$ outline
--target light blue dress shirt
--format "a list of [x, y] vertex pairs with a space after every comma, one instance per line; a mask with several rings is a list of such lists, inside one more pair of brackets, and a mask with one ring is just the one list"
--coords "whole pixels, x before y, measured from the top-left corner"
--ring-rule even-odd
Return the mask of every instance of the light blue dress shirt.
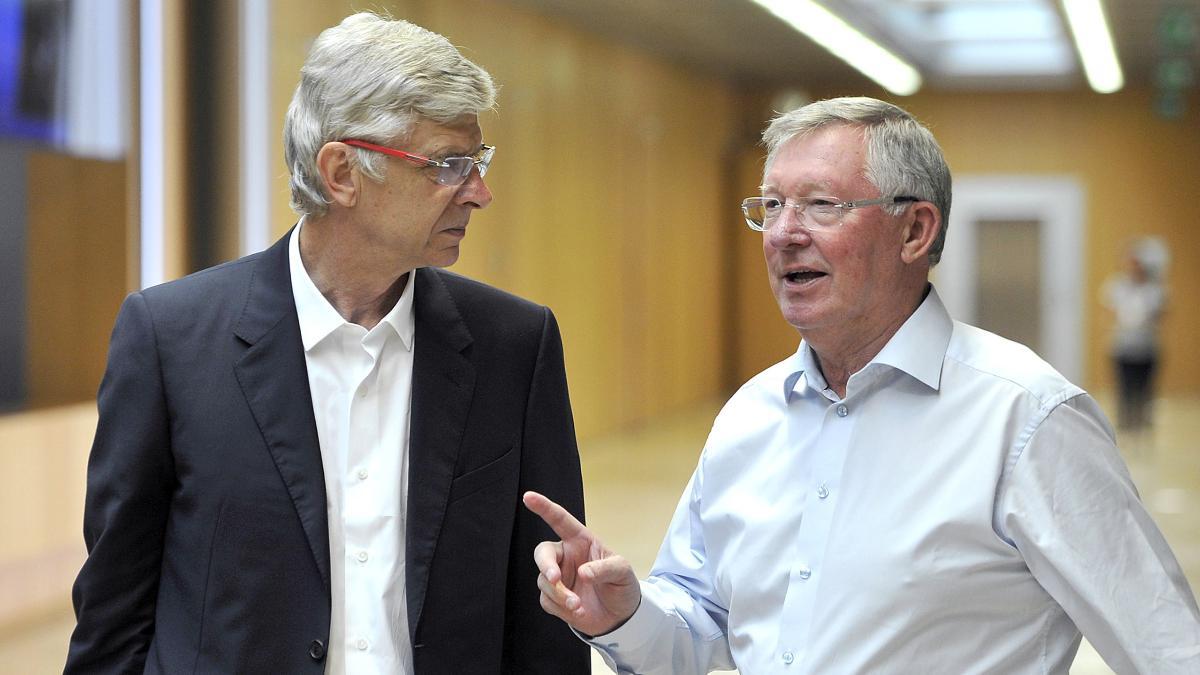
[[620, 628], [591, 642], [619, 673], [699, 673], [736, 667], [745, 673], [1067, 673], [1083, 633], [1117, 673], [1200, 673], [1200, 613], [1183, 573], [1139, 499], [1114, 443], [1112, 430], [1093, 400], [1023, 346], [951, 319], [934, 290], [870, 364], [850, 378], [844, 399], [828, 389], [808, 346], [747, 382], [722, 409], [670, 526], [635, 615]]

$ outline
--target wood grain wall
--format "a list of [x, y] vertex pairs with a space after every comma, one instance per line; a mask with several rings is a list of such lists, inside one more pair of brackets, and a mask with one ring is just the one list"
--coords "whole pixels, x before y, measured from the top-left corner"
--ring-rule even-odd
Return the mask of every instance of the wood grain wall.
[[28, 157], [27, 353], [28, 406], [43, 407], [94, 399], [104, 369], [109, 335], [118, 307], [126, 292], [128, 266], [125, 162], [87, 160], [49, 152], [32, 152]]
[[[736, 114], [735, 97], [729, 86], [670, 65], [626, 47], [605, 42], [545, 18], [492, 2], [456, 1], [397, 3], [390, 11], [442, 33], [491, 73], [501, 86], [498, 110], [482, 119], [486, 140], [499, 148], [487, 180], [496, 197], [491, 207], [473, 216], [461, 259], [452, 269], [551, 306], [561, 322], [578, 432], [584, 437], [625, 426], [720, 395], [724, 348], [720, 308], [733, 266], [722, 243], [722, 228], [736, 227], [737, 213], [726, 194], [730, 138]], [[286, 3], [292, 10], [277, 23], [274, 50], [275, 108], [281, 121], [308, 45], [319, 30], [340, 20], [346, 10], [326, 3]], [[283, 190], [276, 203], [276, 234], [292, 225]]]
[[[714, 396], [793, 350], [798, 336], [780, 320], [764, 279], [759, 239], [742, 227], [733, 204], [757, 184], [762, 151], [740, 129], [760, 127], [770, 110], [747, 102], [730, 85], [524, 10], [478, 0], [409, 0], [382, 4], [382, 8], [442, 32], [492, 72], [501, 85], [499, 109], [483, 119], [487, 138], [500, 148], [490, 182], [498, 199], [476, 218], [457, 270], [551, 305], [563, 322], [569, 370], [582, 434], [600, 433]], [[1200, 287], [1200, 234], [1194, 226], [1200, 209], [1191, 192], [1200, 179], [1200, 126], [1195, 105], [1180, 122], [1155, 117], [1150, 92], [1132, 88], [1109, 97], [1085, 93], [920, 94], [898, 101], [933, 126], [956, 173], [1067, 173], [1079, 176], [1087, 189], [1085, 386], [1102, 390], [1113, 386], [1105, 348], [1112, 318], [1097, 302], [1097, 288], [1120, 264], [1120, 252], [1133, 236], [1157, 233], [1169, 242], [1175, 257], [1170, 279], [1173, 303], [1164, 324], [1166, 393], [1200, 392], [1200, 361], [1190, 354], [1200, 322], [1200, 307], [1187, 301]], [[47, 187], [30, 195], [30, 403], [37, 406], [93, 397], [115, 304], [136, 276], [135, 237], [116, 223], [138, 193], [128, 187], [134, 172], [42, 155], [30, 162], [30, 185]], [[273, 230], [278, 236], [292, 224], [278, 131], [301, 64], [314, 35], [352, 11], [352, 2], [277, 1], [272, 21]], [[167, 77], [167, 277], [187, 272], [187, 112], [179, 77]], [[236, 143], [231, 143], [223, 197], [212, 204], [222, 223], [237, 223]], [[61, 321], [63, 307], [78, 307], [89, 320], [82, 336]], [[181, 40], [171, 39], [166, 66], [169, 72], [183, 72]], [[182, 13], [166, 16], [168, 35], [183, 36]], [[222, 232], [221, 250], [232, 258], [237, 232]], [[214, 100], [226, 128], [236, 105]], [[115, 266], [126, 270], [123, 285], [109, 278]], [[112, 244], [124, 235], [124, 251]]]

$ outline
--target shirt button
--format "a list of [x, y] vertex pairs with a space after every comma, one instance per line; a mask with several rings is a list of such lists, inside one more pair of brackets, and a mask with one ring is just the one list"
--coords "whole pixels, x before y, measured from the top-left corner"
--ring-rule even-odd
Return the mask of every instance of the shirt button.
[[790, 651], [785, 651], [781, 656], [783, 663], [788, 665], [792, 664], [794, 660], [794, 654]]
[[356, 641], [356, 646], [358, 650], [363, 651], [367, 650], [368, 646], [368, 642], [366, 639], [360, 638]]
[[825, 484], [823, 484], [818, 487], [817, 494], [818, 498], [823, 500], [827, 498], [830, 493]]
[[837, 413], [839, 417], [846, 417], [849, 412], [848, 407], [844, 404], [840, 404], [837, 408]]
[[369, 555], [367, 551], [364, 550], [357, 553], [357, 561], [364, 563], [368, 561]]
[[358, 479], [362, 480], [366, 480], [368, 477], [368, 471], [365, 469], [359, 469], [357, 472]]
[[807, 566], [801, 566], [798, 570], [798, 575], [801, 580], [808, 580], [811, 576], [812, 573], [810, 568]]
[[359, 398], [364, 398], [367, 396], [368, 390], [365, 386], [360, 388], [359, 395], [358, 393]]

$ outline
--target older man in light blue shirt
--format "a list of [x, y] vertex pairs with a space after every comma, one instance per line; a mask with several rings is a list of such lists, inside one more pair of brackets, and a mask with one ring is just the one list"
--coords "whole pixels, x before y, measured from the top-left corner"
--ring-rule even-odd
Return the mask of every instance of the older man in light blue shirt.
[[950, 173], [933, 136], [902, 109], [877, 100], [858, 98], [821, 101], [777, 117], [763, 135], [769, 153], [761, 195], [742, 202], [748, 226], [762, 232], [769, 277], [784, 317], [805, 336], [796, 354], [746, 382], [718, 415], [696, 471], [685, 490], [649, 580], [638, 583], [630, 566], [555, 504], [531, 492], [525, 499], [563, 538], [537, 547], [542, 606], [586, 636], [619, 673], [700, 673], [737, 667], [745, 673], [1067, 673], [1083, 633], [1118, 673], [1200, 673], [1200, 612], [1179, 566], [1142, 504], [1115, 447], [1112, 430], [1093, 400], [1025, 347], [951, 319], [927, 277], [941, 253], [950, 203]]

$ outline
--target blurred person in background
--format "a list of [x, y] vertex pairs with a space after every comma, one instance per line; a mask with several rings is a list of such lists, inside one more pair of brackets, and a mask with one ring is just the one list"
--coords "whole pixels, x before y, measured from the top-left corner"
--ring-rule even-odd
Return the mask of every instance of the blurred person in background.
[[299, 223], [269, 250], [128, 296], [119, 314], [98, 399], [99, 423], [89, 463], [84, 532], [89, 555], [74, 586], [75, 626], [65, 672], [380, 673], [586, 673], [590, 664], [587, 647], [538, 607], [531, 549], [553, 533], [519, 503], [523, 490], [545, 490], [582, 518], [582, 487], [558, 327], [550, 310], [437, 268], [455, 263], [471, 214], [493, 200], [484, 178], [494, 150], [483, 143], [478, 115], [494, 106], [495, 87], [488, 73], [462, 56], [444, 37], [411, 24], [363, 12], [322, 33], [311, 48], [285, 122], [285, 151]]
[[927, 277], [943, 251], [951, 199], [951, 175], [933, 135], [902, 109], [871, 98], [844, 98], [817, 102], [778, 116], [763, 134], [768, 151], [762, 193], [741, 204], [749, 227], [762, 233], [768, 276], [783, 315], [803, 336], [798, 352], [745, 383], [720, 412], [647, 580], [639, 582], [630, 565], [563, 509], [539, 494], [526, 494], [525, 503], [553, 527], [561, 539], [536, 548], [542, 606], [584, 635], [618, 673], [700, 673], [737, 667], [744, 673], [1067, 673], [1084, 634], [1117, 673], [1200, 673], [1200, 611], [1178, 563], [1138, 498], [1107, 421], [1093, 399], [1023, 346], [951, 319]]
[[1166, 292], [1163, 284], [1167, 259], [1166, 247], [1158, 238], [1143, 238], [1133, 243], [1125, 258], [1126, 270], [1107, 280], [1102, 290], [1102, 302], [1114, 313], [1115, 327], [1110, 349], [1118, 384], [1118, 425], [1121, 431], [1138, 432], [1146, 431], [1150, 426], [1154, 379], [1160, 359], [1159, 324], [1165, 310]]

